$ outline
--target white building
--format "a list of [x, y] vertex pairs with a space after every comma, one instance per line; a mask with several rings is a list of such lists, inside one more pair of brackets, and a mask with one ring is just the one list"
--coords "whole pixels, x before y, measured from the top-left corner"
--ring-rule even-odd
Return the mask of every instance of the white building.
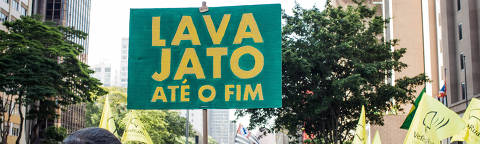
[[118, 82], [119, 82], [120, 87], [122, 87], [127, 88], [128, 84], [128, 49], [129, 51], [128, 46], [129, 42], [128, 38], [122, 38], [121, 50], [120, 65], [120, 73]]
[[230, 110], [228, 109], [209, 109], [208, 112], [208, 135], [209, 135], [215, 139], [219, 144], [229, 144], [233, 143], [234, 138], [232, 134], [231, 133], [235, 130], [232, 130], [230, 118]]
[[103, 86], [112, 86], [112, 69], [110, 64], [102, 63], [92, 66], [92, 69], [95, 71], [93, 75], [92, 76], [98, 79], [102, 82]]
[[5, 26], [1, 24], [2, 23], [6, 21], [12, 21], [18, 19], [22, 16], [30, 15], [32, 11], [32, 0], [0, 0], [0, 26], [0, 30], [6, 31], [6, 27]]
[[[234, 144], [235, 133], [237, 129], [235, 125], [230, 119], [230, 111], [232, 110], [226, 109], [209, 109], [207, 114], [208, 122], [208, 135], [215, 139], [219, 144]], [[200, 108], [195, 110], [189, 110], [189, 123], [197, 133], [200, 137], [200, 142], [203, 135], [203, 112]], [[186, 117], [186, 110], [174, 110], [179, 112], [179, 116]]]
[[[203, 137], [203, 114], [201, 109], [197, 109], [193, 110], [189, 110], [189, 125], [191, 125], [193, 129], [200, 137], [200, 139], [202, 135]], [[173, 110], [176, 111], [180, 114], [179, 115], [186, 118], [187, 110]], [[192, 135], [191, 137], [193, 137]]]

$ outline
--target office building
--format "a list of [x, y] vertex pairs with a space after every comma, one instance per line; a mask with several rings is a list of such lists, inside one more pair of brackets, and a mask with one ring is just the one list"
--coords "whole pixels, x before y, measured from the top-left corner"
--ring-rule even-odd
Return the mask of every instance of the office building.
[[92, 76], [98, 79], [103, 85], [103, 86], [107, 87], [112, 86], [112, 69], [110, 64], [102, 63], [92, 66], [92, 70], [94, 70], [94, 74]]
[[[42, 16], [44, 21], [51, 21], [63, 26], [72, 27], [88, 34], [90, 26], [90, 16], [91, 0], [34, 0], [32, 13], [38, 15]], [[63, 127], [67, 129], [69, 133], [85, 127], [84, 104], [76, 104], [68, 106], [63, 110], [58, 112], [60, 117], [53, 122], [47, 122], [47, 125], [54, 125]], [[88, 37], [85, 39], [81, 39], [77, 37], [72, 39], [72, 41], [84, 47], [84, 52], [80, 54], [79, 59], [86, 64], [88, 55]]]
[[122, 38], [121, 43], [121, 50], [120, 65], [119, 86], [125, 88], [127, 88], [128, 84], [128, 48], [129, 42], [128, 38]]
[[[230, 109], [209, 109], [207, 113], [207, 119], [208, 129], [207, 127], [208, 135], [214, 139], [220, 144], [233, 144], [236, 130], [235, 124], [230, 119]], [[193, 129], [198, 135], [201, 140], [203, 133], [203, 110], [189, 110], [189, 124], [192, 125]], [[186, 110], [174, 110], [179, 112], [179, 116], [186, 117]]]
[[441, 1], [440, 5], [441, 36], [442, 41], [441, 42], [443, 54], [443, 65], [442, 69], [446, 74], [447, 102], [448, 107], [461, 115], [463, 115], [469, 101], [473, 98], [480, 98], [480, 61], [479, 34], [480, 23], [478, 22], [480, 14], [479, 10], [480, 6], [480, 2], [477, 0], [452, 0], [450, 1]]
[[229, 144], [234, 141], [232, 140], [235, 139], [230, 137], [233, 136], [229, 133], [231, 133], [230, 127], [231, 124], [229, 115], [230, 110], [228, 109], [211, 109], [209, 110], [208, 111], [208, 135], [209, 135], [213, 138], [220, 144]]
[[[440, 36], [441, 32], [439, 20], [440, 13], [439, 8], [440, 0], [418, 0], [413, 1], [391, 0], [366, 0], [367, 5], [371, 7], [377, 6], [377, 15], [380, 15], [387, 19], [390, 19], [390, 23], [385, 27], [384, 39], [389, 40], [398, 39], [399, 41], [397, 46], [392, 47], [392, 50], [403, 48], [408, 49], [401, 60], [409, 66], [400, 72], [394, 72], [391, 78], [386, 82], [395, 86], [395, 80], [406, 76], [411, 77], [423, 73], [428, 76], [430, 80], [425, 86], [427, 95], [437, 96], [440, 89], [443, 85], [445, 77], [442, 68], [443, 64], [442, 59], [443, 52], [440, 46], [441, 41]], [[372, 140], [376, 129], [381, 133], [381, 140], [385, 143], [395, 143], [402, 142], [405, 136], [407, 131], [399, 128], [406, 116], [408, 111], [411, 107], [411, 104], [404, 104], [400, 106], [405, 111], [391, 114], [389, 112], [384, 118], [384, 126], [371, 125], [370, 135]], [[331, 4], [334, 6], [344, 6], [353, 4], [352, 0], [332, 0]], [[418, 96], [423, 86], [416, 88]]]
[[[41, 15], [44, 21], [52, 21], [58, 24], [63, 26], [72, 27], [88, 34], [90, 26], [90, 16], [91, 0], [34, 0], [34, 9], [33, 14]], [[74, 38], [72, 41], [83, 46], [85, 50], [80, 56], [81, 60], [86, 63], [87, 62], [88, 48], [88, 44], [89, 42], [88, 37], [86, 39]]]
[[[6, 21], [10, 21], [18, 19], [22, 16], [30, 15], [32, 10], [32, 0], [0, 0], [0, 23], [2, 23]], [[0, 30], [6, 31], [6, 27], [2, 25], [0, 25]]]

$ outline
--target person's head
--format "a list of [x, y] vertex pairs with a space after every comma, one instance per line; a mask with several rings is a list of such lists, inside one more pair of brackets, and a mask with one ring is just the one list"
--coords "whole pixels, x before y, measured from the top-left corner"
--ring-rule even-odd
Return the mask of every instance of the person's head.
[[63, 141], [64, 144], [121, 144], [121, 142], [113, 134], [106, 130], [101, 128], [85, 128], [74, 132], [66, 138]]

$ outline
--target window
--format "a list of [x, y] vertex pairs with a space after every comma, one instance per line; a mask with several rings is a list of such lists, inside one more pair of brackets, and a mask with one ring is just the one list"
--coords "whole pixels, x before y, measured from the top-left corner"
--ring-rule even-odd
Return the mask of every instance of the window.
[[19, 5], [17, 1], [13, 0], [12, 3], [13, 1], [12, 6], [12, 7], [18, 11], [19, 11]]
[[105, 72], [110, 72], [112, 70], [109, 68], [105, 68]]
[[95, 68], [95, 70], [93, 71], [97, 72], [101, 72], [101, 68]]
[[465, 59], [463, 54], [464, 53], [460, 54], [460, 66], [461, 70], [464, 70], [465, 64]]
[[462, 100], [465, 99], [466, 99], [467, 93], [467, 91], [465, 90], [467, 90], [464, 82], [461, 83], [462, 93]]
[[27, 14], [27, 12], [25, 8], [21, 6], [20, 5], [20, 9], [21, 15], [26, 16]]
[[6, 21], [7, 21], [8, 17], [8, 16], [0, 12], [0, 22], [2, 23]]
[[459, 24], [458, 27], [458, 32], [459, 40], [462, 40], [463, 39], [463, 35], [462, 31], [463, 33], [462, 28], [462, 24]]
[[460, 11], [461, 9], [461, 0], [457, 0], [457, 11]]
[[3, 2], [8, 4], [9, 2], [9, 0], [0, 0], [3, 1]]
[[15, 125], [16, 124], [13, 124], [10, 134], [10, 135], [15, 136], [19, 136], [20, 135], [20, 131], [19, 126]]

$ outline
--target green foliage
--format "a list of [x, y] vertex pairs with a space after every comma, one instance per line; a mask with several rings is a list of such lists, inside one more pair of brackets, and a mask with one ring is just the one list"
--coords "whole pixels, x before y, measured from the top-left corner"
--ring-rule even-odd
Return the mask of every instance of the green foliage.
[[[173, 111], [159, 110], [137, 110], [136, 112], [150, 136], [154, 143], [162, 143], [177, 144], [184, 143], [184, 136], [182, 141], [178, 141], [181, 137], [185, 135], [185, 131], [186, 119], [180, 116], [177, 112]], [[124, 123], [124, 119], [127, 112], [126, 105], [126, 101], [127, 97], [125, 88], [111, 87], [106, 87], [109, 93], [108, 95], [112, 112], [117, 129], [117, 134], [121, 137], [125, 129], [126, 123]], [[87, 110], [86, 115], [87, 121], [86, 123], [87, 127], [98, 127], [100, 121], [104, 102], [106, 97], [99, 97], [96, 102], [92, 103], [88, 103], [86, 108]], [[193, 138], [194, 133], [192, 128], [190, 124], [189, 130], [190, 134]], [[128, 142], [131, 143], [139, 143], [137, 142]]]
[[[249, 109], [237, 111], [237, 116], [251, 114], [250, 127], [266, 127], [270, 130], [279, 129], [285, 129], [289, 131], [289, 135], [299, 137], [299, 129], [305, 128], [305, 132], [321, 139], [320, 143], [341, 143], [353, 137], [349, 131], [356, 127], [362, 104], [365, 105], [367, 120], [372, 124], [383, 124], [383, 117], [386, 111], [401, 104], [413, 101], [415, 91], [415, 87], [423, 84], [427, 79], [423, 74], [412, 77], [406, 77], [395, 80], [395, 86], [385, 82], [391, 77], [393, 71], [399, 72], [408, 66], [399, 60], [407, 50], [403, 48], [397, 48], [392, 52], [391, 47], [396, 45], [397, 40], [385, 41], [383, 37], [383, 32], [385, 25], [388, 21], [379, 16], [375, 16], [375, 9], [360, 4], [355, 6], [349, 6], [345, 8], [327, 6], [326, 10], [320, 12], [317, 8], [309, 9], [302, 9], [297, 5], [293, 11], [293, 15], [283, 14], [284, 24], [282, 34], [282, 108], [272, 109]], [[276, 117], [274, 127], [266, 126], [267, 121]]]
[[[80, 61], [78, 58], [84, 50], [82, 46], [73, 42], [75, 38], [84, 39], [87, 34], [69, 27], [65, 27], [45, 24], [31, 17], [23, 17], [14, 21], [9, 21], [2, 23], [7, 27], [7, 32], [0, 30], [0, 91], [10, 95], [17, 95], [16, 103], [29, 107], [25, 118], [41, 123], [56, 118], [56, 110], [62, 106], [84, 102], [94, 101], [96, 95], [103, 95], [107, 92], [100, 88], [101, 83], [96, 79], [89, 76], [94, 72], [88, 69], [88, 65]], [[29, 137], [33, 141], [38, 140], [38, 123], [34, 123], [32, 133]], [[20, 108], [18, 108], [21, 118], [20, 130], [22, 130], [24, 117]]]
[[[108, 91], [108, 95], [110, 102], [111, 109], [114, 116], [114, 121], [116, 122], [120, 122], [122, 120], [126, 113], [126, 90], [125, 88], [113, 87], [107, 87], [103, 89], [105, 89]], [[102, 112], [105, 99], [106, 95], [102, 97], [98, 97], [98, 98], [95, 102], [87, 103], [86, 106], [86, 127], [98, 127], [100, 122]], [[119, 124], [120, 123], [116, 123], [116, 127], [118, 128]]]
[[216, 140], [209, 136], [208, 139], [208, 144], [218, 144], [218, 142]]
[[58, 144], [58, 143], [63, 141], [63, 140], [67, 135], [67, 130], [65, 128], [61, 127], [49, 126], [45, 131], [45, 143], [48, 144]]

